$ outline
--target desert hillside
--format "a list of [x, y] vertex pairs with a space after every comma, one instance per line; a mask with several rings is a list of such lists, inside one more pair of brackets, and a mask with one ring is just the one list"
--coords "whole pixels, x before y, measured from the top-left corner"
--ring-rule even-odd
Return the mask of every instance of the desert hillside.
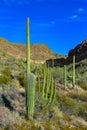
[[[24, 44], [12, 43], [3, 38], [0, 38], [0, 57], [3, 58], [4, 58], [4, 52], [6, 55], [6, 53], [17, 58], [26, 58], [26, 45]], [[66, 57], [64, 55], [60, 55], [56, 54], [49, 49], [49, 47], [44, 44], [32, 44], [31, 47], [31, 60], [34, 61], [44, 61], [51, 58]]]
[[[0, 130], [87, 130], [87, 56], [86, 58], [84, 54], [86, 54], [87, 46], [83, 47], [83, 43], [79, 45], [73, 50], [69, 52], [69, 54], [68, 58], [66, 58], [62, 55], [58, 55], [52, 52], [46, 45], [42, 44], [35, 44], [31, 45], [31, 55], [32, 59], [34, 62], [30, 64], [31, 73], [28, 74], [34, 77], [28, 80], [30, 84], [28, 87], [32, 86], [31, 91], [31, 93], [27, 95], [29, 96], [26, 101], [26, 63], [25, 57], [26, 51], [26, 46], [22, 44], [19, 44], [11, 43], [6, 40], [2, 38], [0, 40]], [[47, 67], [46, 64], [33, 64], [37, 61], [40, 63], [43, 59], [49, 61], [53, 64], [52, 65]], [[72, 56], [75, 54], [76, 58], [83, 57], [83, 58], [79, 60], [75, 63], [75, 67], [73, 69]], [[32, 120], [29, 116], [29, 120], [28, 118], [27, 107], [32, 110], [33, 108], [33, 111]], [[31, 103], [27, 106], [26, 107], [26, 102], [28, 99], [28, 102], [30, 98]], [[66, 62], [66, 69], [64, 66]], [[32, 107], [32, 104], [34, 104], [34, 107]], [[78, 47], [81, 48], [81, 49], [78, 49]], [[72, 74], [75, 72], [75, 75]], [[82, 48], [84, 48], [83, 52]], [[34, 94], [34, 90], [35, 88], [35, 92]], [[73, 79], [74, 76], [74, 81]], [[33, 81], [35, 82], [30, 82]]]

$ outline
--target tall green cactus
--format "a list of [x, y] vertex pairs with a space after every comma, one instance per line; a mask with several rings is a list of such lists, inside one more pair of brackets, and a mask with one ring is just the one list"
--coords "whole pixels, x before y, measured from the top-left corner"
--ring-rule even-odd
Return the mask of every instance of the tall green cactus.
[[34, 110], [34, 106], [35, 98], [34, 100], [35, 96], [35, 83], [36, 79], [34, 74], [30, 73], [30, 25], [29, 27], [30, 22], [29, 18], [27, 18], [26, 25], [26, 58], [27, 62], [26, 75], [26, 80], [27, 78], [26, 83], [26, 105], [27, 115], [28, 119], [33, 119]]
[[75, 56], [73, 56], [73, 65], [72, 78], [72, 82], [74, 88], [75, 86]]
[[27, 74], [30, 73], [30, 20], [31, 19], [27, 18], [26, 25], [26, 44], [27, 42], [26, 47], [26, 53], [27, 67]]
[[33, 73], [29, 73], [27, 76], [27, 115], [28, 119], [33, 119], [34, 110], [35, 102], [35, 88], [36, 78], [34, 74]]
[[66, 89], [66, 78], [67, 80], [66, 71], [66, 65], [64, 65], [64, 89]]

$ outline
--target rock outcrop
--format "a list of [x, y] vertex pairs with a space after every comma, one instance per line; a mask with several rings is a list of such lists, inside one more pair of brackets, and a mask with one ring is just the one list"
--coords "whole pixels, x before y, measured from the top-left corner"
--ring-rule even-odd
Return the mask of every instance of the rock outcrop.
[[78, 62], [86, 58], [87, 58], [87, 40], [83, 40], [85, 41], [82, 41], [82, 43], [77, 45], [74, 49], [71, 49], [68, 53], [68, 54], [67, 58], [62, 58], [50, 59], [46, 61], [47, 65], [52, 67], [53, 65], [56, 66], [63, 66], [64, 64], [68, 64], [72, 63], [74, 54], [76, 58], [76, 62]]
[[87, 58], [87, 40], [83, 40], [85, 41], [82, 41], [82, 43], [78, 45], [73, 49], [69, 51], [68, 56], [66, 60], [66, 63], [68, 63], [72, 62], [72, 58], [75, 54], [76, 58], [76, 62], [78, 62], [82, 60], [83, 59]]

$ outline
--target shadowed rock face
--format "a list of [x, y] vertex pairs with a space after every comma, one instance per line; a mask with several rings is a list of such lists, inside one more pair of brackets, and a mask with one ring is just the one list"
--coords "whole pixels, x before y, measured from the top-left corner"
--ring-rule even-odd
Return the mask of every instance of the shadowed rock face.
[[83, 59], [87, 58], [87, 40], [83, 40], [85, 41], [82, 41], [82, 43], [78, 45], [73, 49], [69, 51], [68, 56], [66, 60], [66, 63], [68, 63], [72, 62], [72, 58], [74, 54], [76, 57], [76, 62], [78, 62]]
[[68, 56], [70, 57], [74, 55], [78, 56], [81, 55], [87, 54], [87, 40], [85, 40], [80, 44], [78, 45], [73, 49], [69, 51]]
[[76, 62], [78, 62], [86, 58], [87, 58], [87, 40], [83, 40], [85, 41], [82, 41], [82, 43], [78, 45], [73, 49], [68, 52], [68, 57], [66, 58], [60, 58], [54, 59], [50, 59], [46, 61], [47, 65], [48, 66], [52, 67], [53, 65], [56, 66], [63, 66], [65, 64], [73, 63], [72, 62], [74, 54], [76, 58]]
[[61, 68], [63, 66], [65, 62], [65, 58], [59, 58], [55, 59], [50, 59], [46, 61], [47, 66], [52, 67], [60, 66]]

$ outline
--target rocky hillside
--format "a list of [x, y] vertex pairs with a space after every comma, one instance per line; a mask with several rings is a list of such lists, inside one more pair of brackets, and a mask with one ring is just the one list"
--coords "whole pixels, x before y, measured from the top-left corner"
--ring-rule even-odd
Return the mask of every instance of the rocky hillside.
[[[6, 58], [6, 55], [10, 55], [15, 57], [18, 58], [25, 58], [26, 56], [26, 45], [22, 44], [13, 43], [13, 44], [5, 39], [4, 38], [0, 38], [0, 57], [1, 59]], [[31, 60], [33, 61], [37, 60], [35, 61], [44, 61], [51, 58], [57, 58], [60, 57], [58, 58], [63, 57], [65, 56], [56, 54], [49, 49], [49, 47], [48, 47], [44, 44], [32, 44], [31, 47]], [[4, 56], [5, 54], [5, 58]]]
[[67, 60], [68, 64], [71, 60], [74, 54], [76, 56], [76, 60], [77, 62], [82, 60], [86, 58], [87, 58], [87, 40], [83, 40], [85, 41], [82, 41], [82, 43], [78, 45], [73, 49], [69, 51]]
[[[86, 58], [87, 58], [87, 40], [83, 40], [85, 41], [82, 41], [82, 43], [78, 45], [73, 49], [69, 51], [68, 56], [69, 57], [66, 57], [63, 55], [56, 54], [50, 50], [50, 48], [44, 44], [32, 44], [31, 47], [31, 61], [37, 63], [44, 63], [42, 62], [47, 61], [47, 62], [51, 67], [53, 63], [55, 67], [56, 66], [58, 66], [56, 65], [63, 66], [64, 64], [68, 64], [72, 62], [72, 58], [74, 54], [76, 57], [76, 61], [78, 62]], [[25, 59], [26, 57], [26, 46], [27, 45], [23, 44], [12, 43], [3, 38], [0, 38], [0, 59], [6, 59], [7, 57], [7, 60], [9, 56], [13, 56], [13, 57]]]
[[68, 54], [67, 58], [59, 58], [53, 59], [55, 60], [50, 59], [46, 61], [48, 65], [49, 63], [49, 66], [53, 66], [52, 65], [54, 61], [54, 66], [63, 66], [64, 64], [68, 64], [72, 63], [72, 59], [74, 58], [72, 58], [75, 54], [76, 59], [76, 63], [77, 62], [81, 63], [79, 62], [87, 58], [87, 40], [83, 40], [85, 41], [82, 41], [82, 43], [77, 45], [74, 49], [71, 49], [68, 53]]

